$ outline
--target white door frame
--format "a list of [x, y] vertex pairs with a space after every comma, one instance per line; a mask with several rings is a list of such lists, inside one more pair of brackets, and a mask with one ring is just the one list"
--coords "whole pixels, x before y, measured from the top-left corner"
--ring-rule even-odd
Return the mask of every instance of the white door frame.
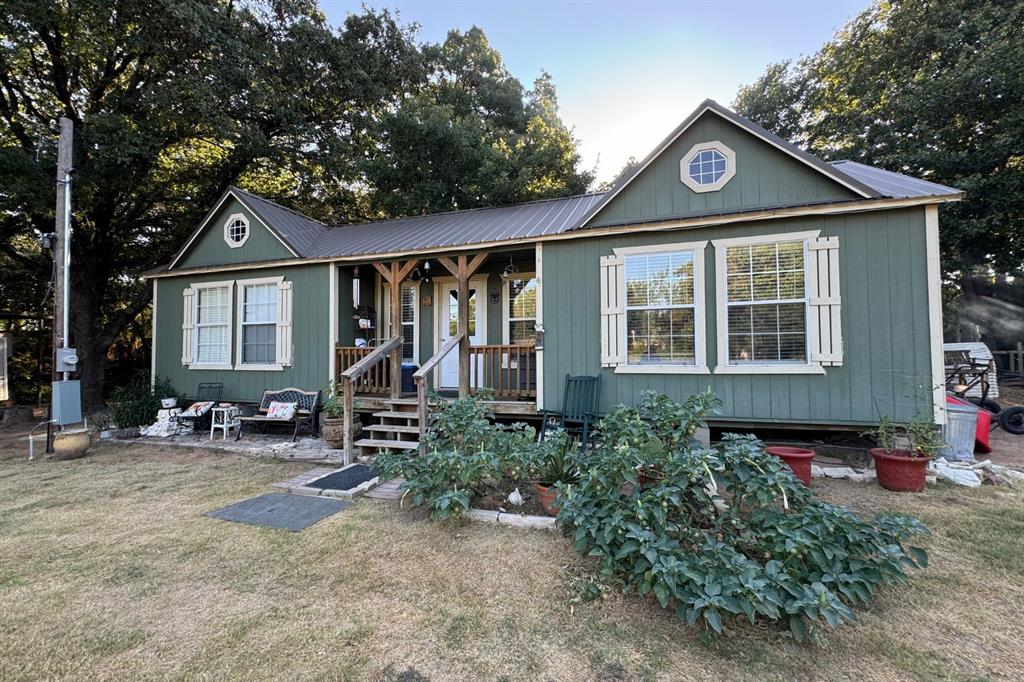
[[[446, 327], [448, 310], [447, 300], [442, 295], [445, 289], [451, 285], [457, 285], [458, 279], [452, 276], [435, 277], [434, 305], [435, 311], [434, 340], [434, 354], [441, 348], [442, 324]], [[487, 308], [488, 302], [487, 289], [488, 275], [484, 274], [469, 278], [468, 288], [475, 289], [477, 294], [476, 319], [477, 337], [481, 339], [482, 344], [488, 344], [487, 331]], [[459, 386], [444, 386], [442, 382], [442, 361], [435, 370], [434, 385], [438, 390], [446, 388], [455, 388]]]

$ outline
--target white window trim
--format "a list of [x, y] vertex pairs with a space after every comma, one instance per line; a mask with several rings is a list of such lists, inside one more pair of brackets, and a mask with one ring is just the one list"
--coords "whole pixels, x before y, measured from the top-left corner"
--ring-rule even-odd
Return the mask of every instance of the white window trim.
[[[277, 363], [242, 363], [243, 354], [242, 350], [244, 306], [244, 288], [249, 285], [270, 284], [279, 284], [285, 280], [283, 276], [235, 280], [236, 287], [235, 306], [236, 304], [235, 321], [236, 330], [235, 363], [231, 369], [245, 371], [283, 371], [283, 366]], [[275, 337], [276, 335], [276, 319], [275, 321]], [[275, 300], [277, 295], [275, 291]]]
[[[241, 248], [247, 241], [251, 234], [251, 227], [250, 222], [244, 214], [240, 213], [234, 213], [229, 216], [224, 223], [223, 228], [223, 234], [224, 240], [230, 248]], [[229, 236], [229, 227], [236, 219], [241, 220], [246, 226], [245, 234], [242, 240], [238, 242], [232, 241]]]
[[807, 243], [818, 238], [821, 230], [806, 231], [721, 239], [711, 241], [715, 250], [716, 270], [716, 314], [717, 352], [718, 360], [714, 370], [714, 374], [825, 374], [825, 370], [821, 365], [811, 361], [809, 349], [814, 347], [811, 336], [816, 333], [809, 321], [809, 304], [805, 304], [805, 320], [807, 356], [807, 363], [755, 363], [729, 364], [728, 359], [727, 273], [726, 252], [728, 247], [803, 241], [805, 252], [804, 264], [805, 292], [808, 285], [807, 268]]
[[[400, 287], [411, 286], [414, 291], [413, 341], [413, 356], [411, 360], [414, 364], [419, 364], [420, 324], [420, 282], [404, 281]], [[390, 327], [390, 314], [385, 314], [390, 312], [390, 284], [386, 282], [381, 282], [381, 329], [386, 329]], [[382, 338], [390, 338], [389, 334], [384, 334]]]
[[228, 363], [202, 363], [198, 361], [199, 355], [199, 317], [198, 313], [200, 300], [199, 291], [205, 289], [228, 287], [229, 316], [233, 315], [232, 304], [232, 288], [235, 284], [235, 280], [224, 281], [195, 283], [189, 285], [194, 291], [193, 304], [194, 334], [192, 344], [192, 361], [189, 365], [189, 370], [229, 370], [233, 369], [231, 361], [232, 338], [234, 326], [230, 318], [227, 324], [227, 339]]
[[[613, 250], [614, 255], [624, 258], [631, 255], [669, 252], [694, 251], [694, 311], [695, 365], [630, 365], [628, 361], [616, 366], [614, 372], [618, 374], [709, 374], [706, 356], [706, 343], [705, 312], [707, 302], [705, 292], [705, 251], [708, 241], [679, 243], [617, 248]], [[619, 279], [619, 290], [625, 293], [625, 267], [621, 267]], [[623, 348], [627, 339], [622, 339]]]
[[[520, 272], [507, 279], [501, 279], [501, 304], [502, 310], [501, 314], [502, 324], [502, 344], [507, 345], [511, 344], [510, 335], [510, 326], [512, 319], [509, 309], [510, 300], [509, 287], [510, 282], [514, 280], [537, 280], [536, 273], [530, 272]], [[536, 330], [537, 322], [537, 311], [535, 308], [534, 327]], [[536, 284], [539, 295], [539, 280]], [[527, 318], [514, 318], [517, 320], [529, 319]]]
[[[723, 188], [736, 174], [736, 155], [734, 151], [719, 141], [711, 141], [694, 144], [690, 149], [680, 160], [680, 181], [694, 192], [701, 193], [717, 191]], [[695, 154], [706, 150], [714, 150], [726, 158], [726, 171], [718, 181], [707, 184], [701, 184], [690, 177], [689, 168], [690, 161]]]

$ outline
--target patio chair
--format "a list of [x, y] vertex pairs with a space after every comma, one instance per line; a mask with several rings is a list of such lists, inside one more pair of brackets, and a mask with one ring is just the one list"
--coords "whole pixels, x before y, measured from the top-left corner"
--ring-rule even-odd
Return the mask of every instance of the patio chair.
[[579, 437], [581, 450], [587, 449], [589, 435], [598, 417], [600, 376], [574, 376], [566, 375], [564, 392], [561, 411], [543, 410], [539, 440], [543, 441], [548, 430], [558, 428]]
[[180, 412], [175, 418], [175, 430], [172, 435], [172, 439], [179, 434], [183, 426], [189, 426], [196, 432], [208, 427], [212, 408], [218, 404], [222, 395], [223, 383], [217, 382], [204, 382], [198, 384], [195, 398], [191, 406]]

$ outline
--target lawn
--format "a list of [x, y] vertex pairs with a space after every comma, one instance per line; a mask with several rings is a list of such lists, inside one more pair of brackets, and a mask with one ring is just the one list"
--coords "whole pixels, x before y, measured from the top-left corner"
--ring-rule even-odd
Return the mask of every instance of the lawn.
[[969, 491], [941, 486], [919, 495], [893, 495], [867, 484], [815, 482], [819, 495], [867, 511], [897, 509], [918, 514], [935, 532], [927, 541], [933, 564], [904, 588], [885, 590], [870, 610], [860, 610], [858, 623], [829, 634], [822, 646], [802, 646], [769, 627], [740, 627], [709, 644], [650, 600], [618, 595], [598, 603], [575, 603], [572, 586], [586, 565], [559, 534], [474, 524], [438, 525], [388, 503], [365, 501], [298, 534], [203, 518], [202, 513], [268, 490], [269, 484], [302, 471], [301, 465], [155, 447], [104, 445], [82, 461], [27, 463], [11, 443], [0, 455], [0, 679], [108, 678], [264, 678], [422, 680], [466, 679], [623, 680], [646, 679], [942, 679], [1021, 678], [1024, 594], [1024, 494], [1003, 488]]

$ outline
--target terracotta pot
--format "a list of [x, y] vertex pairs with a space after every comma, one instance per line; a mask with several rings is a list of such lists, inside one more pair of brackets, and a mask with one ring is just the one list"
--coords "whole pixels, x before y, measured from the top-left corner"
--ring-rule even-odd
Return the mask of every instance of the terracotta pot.
[[534, 483], [533, 486], [544, 509], [549, 516], [557, 516], [560, 508], [556, 502], [557, 490], [552, 486], [544, 486], [539, 483]]
[[55, 459], [62, 460], [70, 460], [80, 458], [86, 454], [90, 444], [91, 436], [89, 430], [76, 430], [55, 433], [53, 441], [54, 455]]
[[787, 463], [797, 478], [807, 486], [811, 486], [811, 469], [812, 461], [816, 453], [812, 450], [797, 447], [785, 446], [771, 446], [766, 448], [767, 453], [780, 458]]
[[919, 492], [924, 490], [927, 465], [929, 460], [927, 457], [913, 457], [911, 451], [898, 449], [888, 452], [881, 448], [873, 448], [868, 451], [874, 459], [878, 482], [885, 489], [898, 492]]

